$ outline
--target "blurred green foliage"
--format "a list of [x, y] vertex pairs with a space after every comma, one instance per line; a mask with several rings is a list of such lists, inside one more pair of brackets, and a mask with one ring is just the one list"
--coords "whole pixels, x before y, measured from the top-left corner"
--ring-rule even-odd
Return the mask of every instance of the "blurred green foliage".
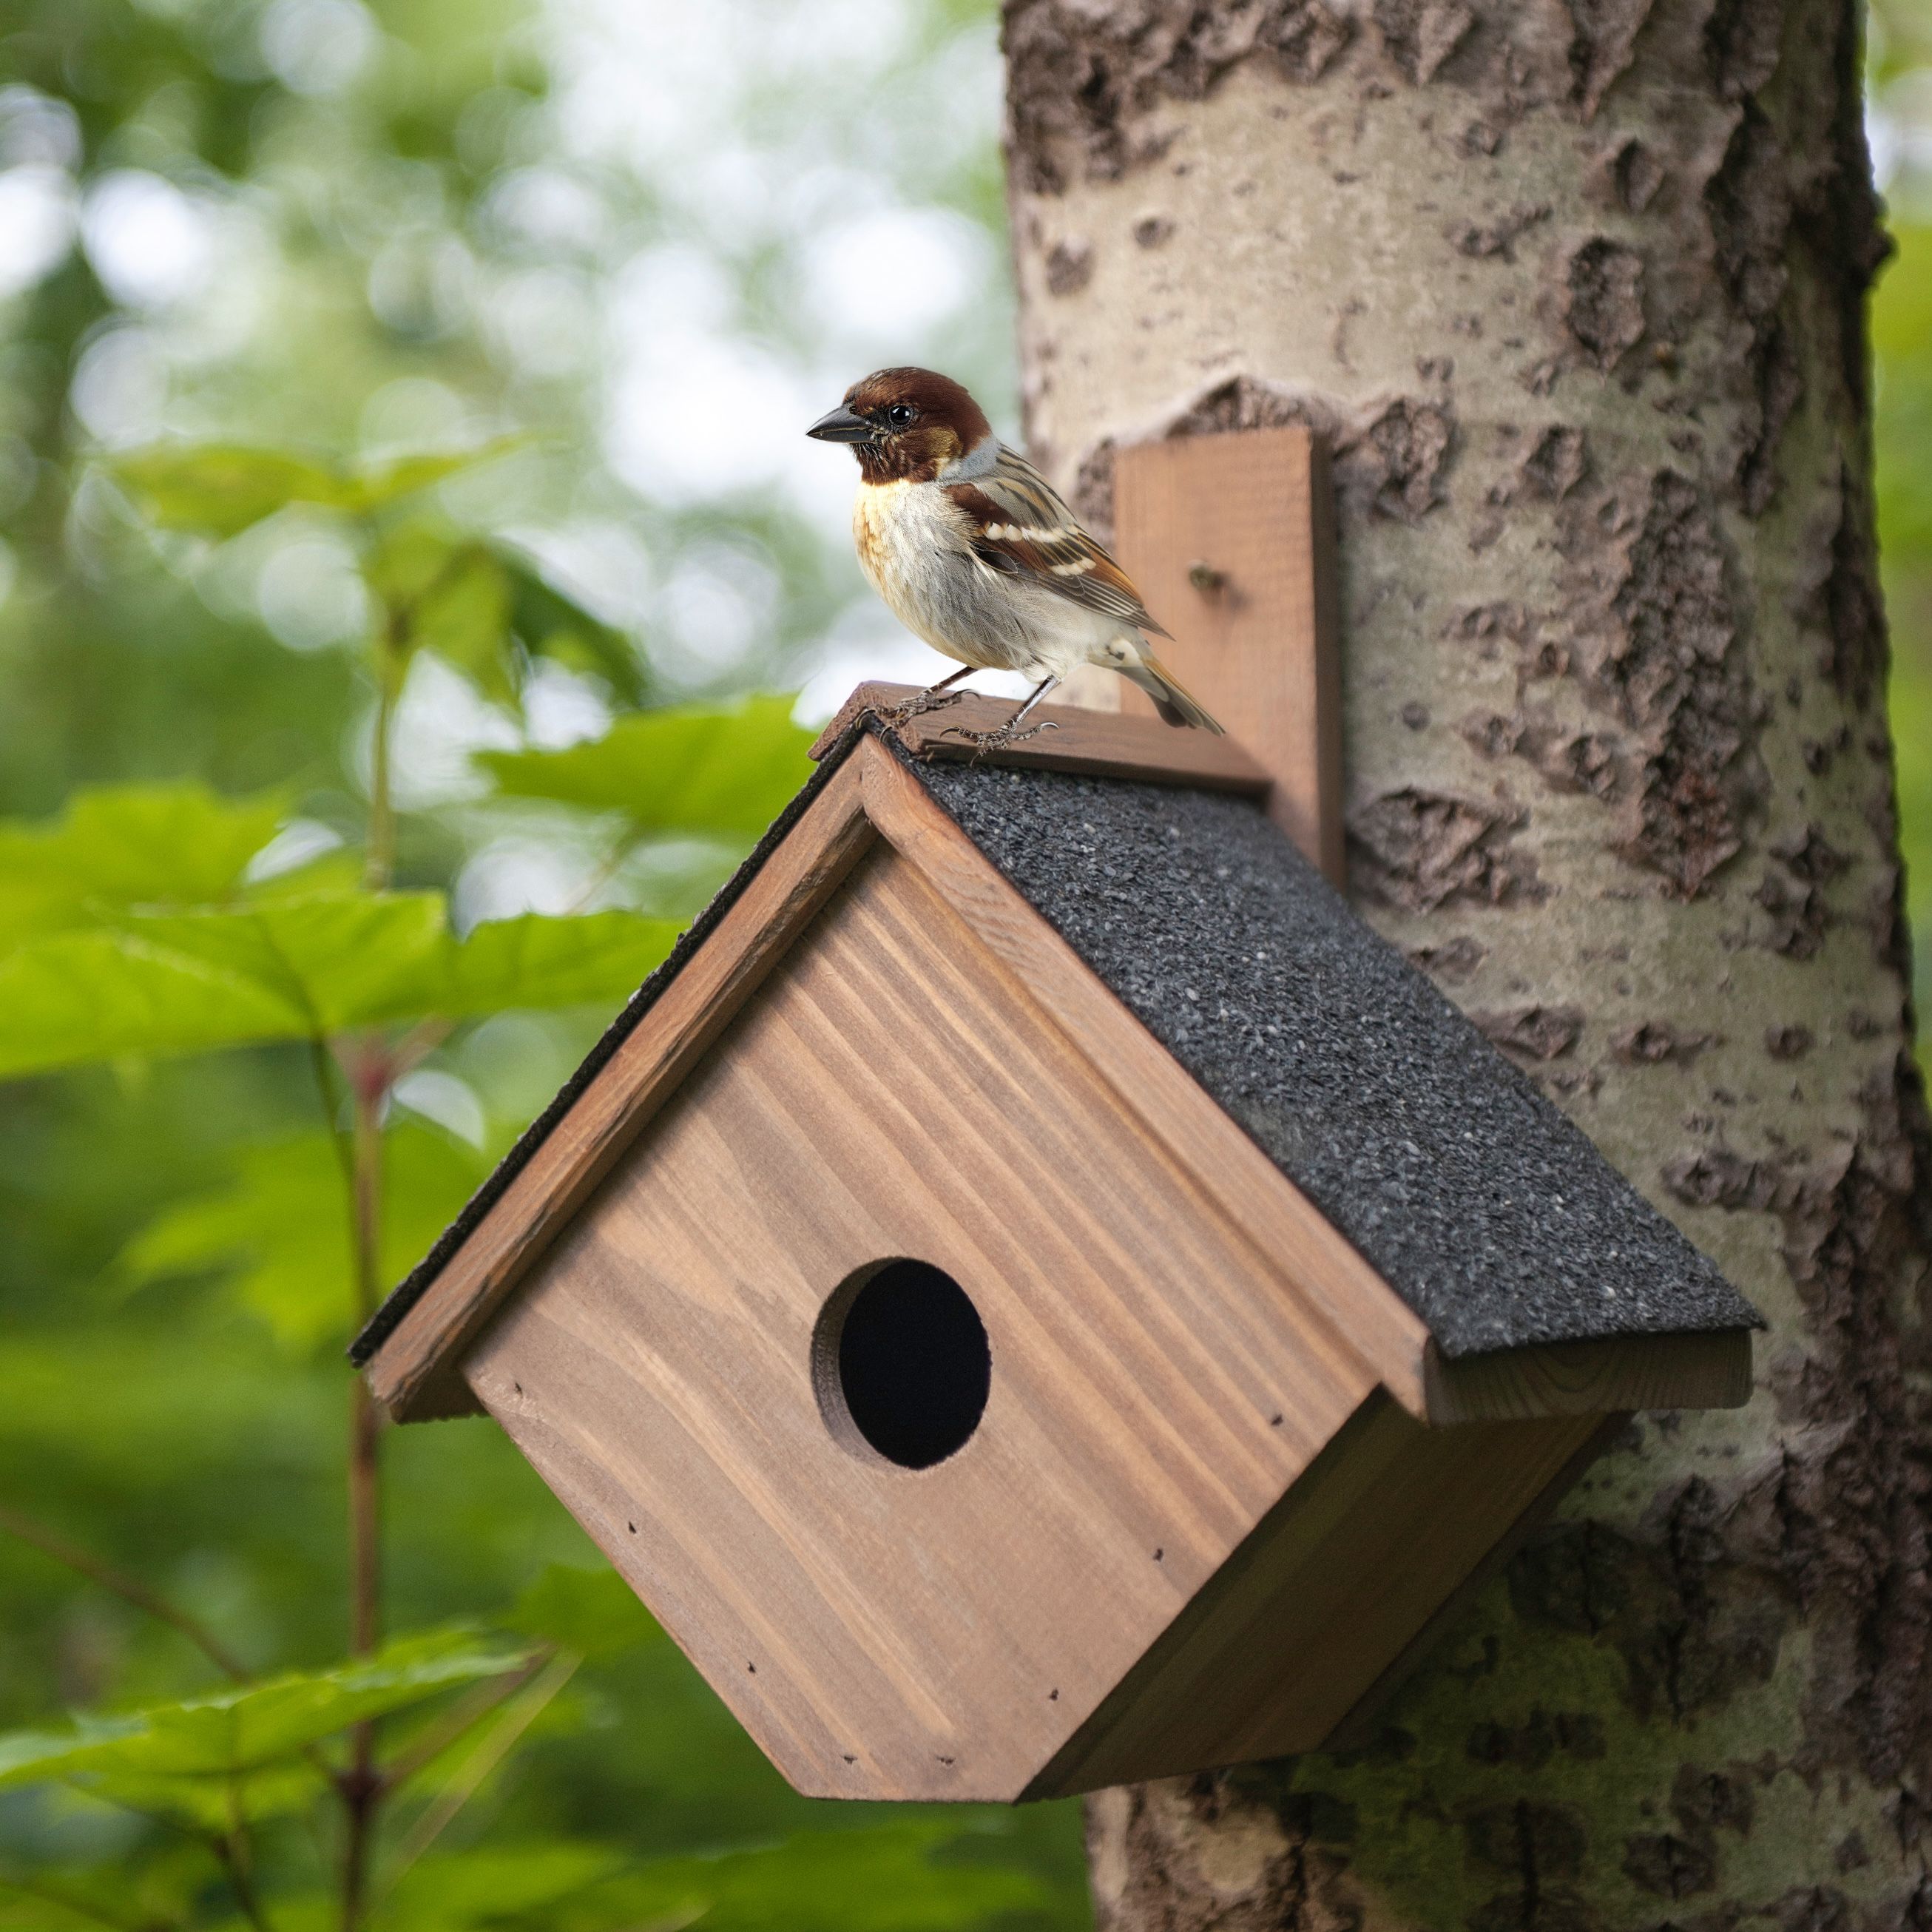
[[[805, 736], [782, 690], [857, 620], [849, 549], [747, 452], [817, 411], [860, 366], [920, 354], [1010, 398], [989, 15], [981, 0], [881, 0], [855, 35], [776, 0], [734, 0], [689, 22], [560, 0], [0, 0], [0, 1202], [6, 1320], [0, 1328], [0, 1928], [334, 1926], [358, 1726], [390, 1778], [372, 1850], [367, 1923], [395, 1927], [887, 1932], [1086, 1922], [1076, 1813], [830, 1807], [791, 1795], [497, 1432], [473, 1424], [400, 1431], [385, 1444], [383, 1644], [350, 1655], [345, 1342], [362, 1297], [400, 1277], [801, 778]], [[1897, 162], [1900, 248], [1878, 298], [1879, 464], [1901, 804], [1914, 880], [1932, 879], [1932, 208], [1922, 194], [1932, 39], [1918, 0], [1875, 14], [1874, 76]], [[920, 317], [886, 314], [868, 266], [884, 245], [914, 251], [893, 289], [958, 288]], [[646, 110], [595, 86], [600, 36], [629, 34]], [[1913, 896], [1919, 961], [1932, 958], [1932, 891]], [[866, 298], [842, 309], [820, 257]], [[690, 102], [718, 118], [694, 152]]]
[[[581, 146], [553, 88], [586, 20], [500, 0], [15, 0], [0, 6], [0, 1211], [7, 1233], [0, 1353], [0, 1927], [338, 1927], [361, 1768], [381, 1778], [359, 1922], [410, 1928], [1024, 1928], [1084, 1922], [1076, 1814], [826, 1806], [790, 1794], [497, 1431], [471, 1424], [395, 1432], [383, 1442], [382, 1642], [356, 1654], [346, 1531], [350, 1376], [340, 1352], [368, 1300], [404, 1273], [802, 777], [808, 736], [776, 696], [853, 596], [850, 560], [768, 477], [650, 490], [619, 475], [610, 318], [596, 303], [692, 238], [678, 184]], [[784, 239], [748, 230], [718, 256], [746, 343], [810, 356]], [[997, 176], [983, 133], [940, 153], [908, 126], [906, 193], [976, 234], [998, 214]], [[908, 83], [988, 44], [984, 10], [908, 5], [887, 53]], [[776, 70], [746, 88], [764, 140], [812, 140], [812, 106]], [[985, 362], [1004, 323], [997, 302], [933, 352]]]

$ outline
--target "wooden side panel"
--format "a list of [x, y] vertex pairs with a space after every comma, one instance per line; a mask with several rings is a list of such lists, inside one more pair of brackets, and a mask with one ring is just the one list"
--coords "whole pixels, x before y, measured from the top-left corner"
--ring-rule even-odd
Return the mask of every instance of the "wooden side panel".
[[[1133, 445], [1119, 452], [1115, 467], [1115, 551], [1153, 614], [1173, 634], [1172, 642], [1155, 640], [1161, 657], [1274, 780], [1269, 812], [1335, 884], [1345, 884], [1342, 727], [1331, 493], [1324, 451], [1307, 430], [1286, 428]], [[1128, 687], [1121, 703], [1127, 716], [1154, 716], [1150, 700]]]
[[1581, 1472], [1582, 1451], [1602, 1429], [1601, 1416], [1430, 1430], [1378, 1394], [1037, 1781], [1028, 1796], [1049, 1796], [1317, 1748], [1382, 1684], [1470, 1575], [1562, 1480]]
[[[1139, 1122], [913, 867], [876, 848], [532, 1272], [465, 1365], [478, 1395], [794, 1784], [820, 1795], [925, 1798], [1018, 1797], [1367, 1396], [1377, 1377], [1353, 1343], [1256, 1252], [1247, 1233]], [[955, 1456], [913, 1472], [834, 1438], [812, 1387], [812, 1332], [823, 1304], [852, 1269], [898, 1254], [932, 1262], [967, 1288], [991, 1338], [992, 1393], [980, 1428]]]

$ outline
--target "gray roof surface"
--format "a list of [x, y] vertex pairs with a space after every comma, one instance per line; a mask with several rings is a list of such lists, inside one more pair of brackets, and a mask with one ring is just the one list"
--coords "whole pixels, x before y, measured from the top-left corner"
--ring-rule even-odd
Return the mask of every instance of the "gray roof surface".
[[[1361, 922], [1252, 801], [1220, 793], [990, 766], [905, 760], [933, 797], [1122, 1000], [1382, 1274], [1451, 1358], [1539, 1343], [1760, 1326], [1750, 1305], [1416, 969]], [[874, 721], [852, 730], [425, 1256], [354, 1340], [350, 1360], [368, 1362], [781, 842], [865, 728], [893, 741]]]
[[1757, 1315], [1712, 1264], [1396, 950], [1366, 927], [1252, 802], [1219, 794], [1042, 772], [933, 764], [911, 767], [931, 794], [1110, 988], [1383, 1275], [1451, 1358], [1530, 1344], [1757, 1326]]

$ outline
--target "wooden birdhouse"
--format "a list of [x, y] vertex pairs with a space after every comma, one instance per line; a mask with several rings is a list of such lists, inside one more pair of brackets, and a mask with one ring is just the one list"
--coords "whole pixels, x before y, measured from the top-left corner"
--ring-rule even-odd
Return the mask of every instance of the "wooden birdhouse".
[[[1156, 507], [1122, 531], [1124, 560], [1179, 636], [1176, 668], [1258, 750], [1130, 715], [1050, 710], [1055, 730], [974, 763], [950, 730], [996, 722], [1008, 706], [978, 698], [892, 729], [876, 713], [905, 693], [865, 691], [822, 741], [817, 776], [356, 1346], [376, 1394], [404, 1421], [484, 1411], [496, 1419], [794, 1786], [828, 1797], [1013, 1801], [1314, 1748], [1363, 1711], [1630, 1408], [1736, 1405], [1748, 1394], [1753, 1310], [1423, 976], [1356, 917], [1308, 856], [1338, 862], [1315, 454], [1286, 432], [1129, 453], [1121, 502]], [[1185, 505], [1242, 502], [1203, 570]], [[1241, 698], [1250, 662], [1295, 688], [1300, 703]]]

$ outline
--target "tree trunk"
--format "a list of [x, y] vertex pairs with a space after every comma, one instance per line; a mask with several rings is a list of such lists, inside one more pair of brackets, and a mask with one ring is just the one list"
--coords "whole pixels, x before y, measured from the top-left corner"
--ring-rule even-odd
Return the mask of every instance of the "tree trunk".
[[1326, 433], [1338, 459], [1352, 892], [1364, 914], [1433, 974], [1766, 1311], [1754, 1402], [1729, 1414], [1642, 1416], [1390, 1704], [1366, 1748], [1102, 1794], [1089, 1805], [1094, 1888], [1104, 1932], [1282, 1928], [1894, 1928], [1932, 1924], [1927, 1653], [1928, 1138], [1911, 1036], [1870, 500], [1864, 292], [1882, 253], [1862, 130], [1857, 8], [1836, 0], [1008, 0], [1010, 170], [1032, 447], [1103, 530], [1120, 442], [1298, 420]]

